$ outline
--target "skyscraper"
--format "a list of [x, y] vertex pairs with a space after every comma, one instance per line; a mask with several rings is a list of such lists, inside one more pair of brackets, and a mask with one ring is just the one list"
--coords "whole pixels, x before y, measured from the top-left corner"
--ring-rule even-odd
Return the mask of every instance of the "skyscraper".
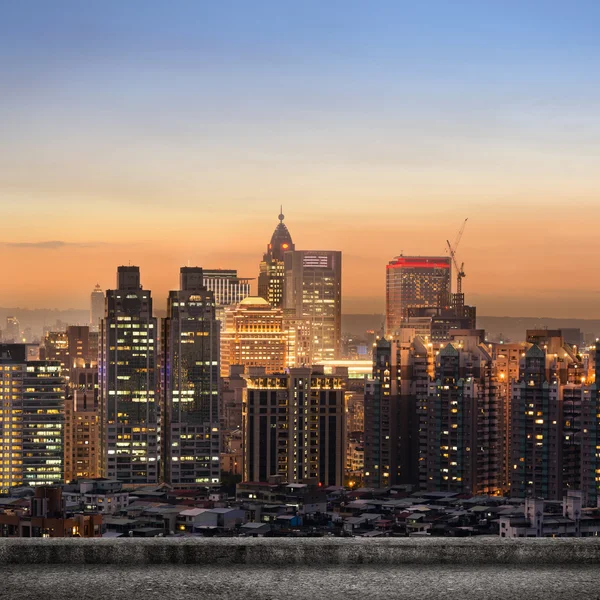
[[456, 339], [442, 348], [436, 358], [434, 378], [429, 385], [427, 395], [419, 402], [420, 416], [420, 455], [419, 460], [420, 488], [430, 491], [464, 492], [476, 495], [501, 493], [504, 489], [504, 444], [503, 429], [505, 405], [502, 398], [498, 393], [497, 378], [490, 348], [482, 343], [478, 336], [461, 336], [457, 334]]
[[99, 284], [97, 284], [91, 294], [90, 301], [90, 323], [91, 331], [97, 332], [100, 328], [100, 323], [104, 316], [105, 310], [105, 296], [103, 291]]
[[373, 365], [372, 378], [366, 381], [364, 400], [364, 440], [365, 484], [374, 487], [387, 487], [398, 484], [418, 484], [419, 424], [417, 410], [418, 401], [426, 395], [432, 369], [434, 355], [431, 346], [418, 336], [403, 331], [397, 340], [380, 339], [376, 342], [373, 351]]
[[99, 392], [101, 415], [101, 448], [102, 471], [104, 476], [118, 479], [126, 483], [142, 484], [158, 482], [160, 473], [159, 380], [157, 365], [157, 319], [153, 317], [151, 293], [140, 286], [140, 272], [138, 266], [120, 266], [118, 270], [116, 289], [107, 291], [105, 317], [102, 321], [99, 357]]
[[284, 264], [284, 255], [295, 248], [290, 234], [284, 222], [284, 216], [282, 210], [278, 217], [280, 222], [277, 226], [267, 247], [267, 252], [263, 255], [263, 260], [260, 264], [260, 269], [258, 281], [258, 295], [266, 300], [275, 308], [282, 308], [284, 303], [284, 281], [285, 277]]
[[310, 321], [310, 335], [309, 364], [316, 364], [320, 361], [338, 359], [341, 351], [341, 319], [342, 255], [340, 251], [295, 251], [285, 252], [285, 301], [284, 305], [286, 317]]
[[219, 397], [219, 339], [220, 327], [215, 315], [214, 294], [204, 286], [203, 269], [195, 267], [182, 267], [180, 273], [180, 289], [169, 293], [167, 315], [163, 322], [162, 332], [163, 424], [163, 458], [164, 480], [168, 483], [179, 486], [183, 485], [214, 484], [220, 482]]
[[98, 409], [92, 405], [85, 407], [79, 402], [84, 394], [73, 394], [65, 400], [65, 430], [64, 443], [65, 453], [64, 458], [66, 483], [81, 478], [100, 478], [99, 415]]
[[403, 322], [408, 316], [408, 308], [446, 307], [450, 305], [451, 281], [451, 257], [410, 257], [398, 256], [386, 266], [386, 335], [396, 335], [399, 331]]
[[216, 317], [221, 323], [221, 328], [223, 331], [225, 324], [225, 307], [238, 304], [244, 299], [250, 295], [250, 278], [242, 278], [238, 277], [237, 270], [219, 269], [203, 270], [203, 283], [206, 289], [213, 292], [214, 298]]
[[64, 424], [65, 381], [61, 375], [61, 364], [54, 361], [29, 360], [29, 347], [23, 343], [0, 345], [0, 388], [0, 493], [6, 493], [10, 487], [17, 485], [33, 486], [59, 484], [64, 482], [64, 458], [63, 454]]
[[20, 331], [20, 326], [19, 322], [17, 318], [13, 316], [6, 316], [6, 325], [2, 337], [2, 341], [6, 343], [17, 343], [21, 342]]
[[264, 370], [253, 369], [246, 377], [247, 387], [244, 391], [244, 480], [249, 481], [268, 481], [270, 476], [281, 475], [286, 482], [308, 482], [319, 483], [324, 486], [343, 485], [346, 459], [345, 400], [348, 372], [347, 368], [336, 367], [332, 375], [325, 375], [322, 367], [307, 368], [292, 368], [289, 372], [267, 375]]
[[282, 372], [286, 366], [287, 346], [287, 335], [284, 328], [282, 309], [273, 307], [261, 297], [248, 296], [238, 306], [226, 308], [226, 328], [222, 335], [221, 352], [221, 377], [228, 377], [231, 365], [242, 365], [247, 367], [264, 366], [267, 372]]
[[[596, 505], [600, 485], [600, 399], [598, 385], [600, 370], [596, 363], [595, 383], [590, 384], [584, 363], [568, 344], [564, 342], [560, 331], [547, 331], [541, 344], [534, 344], [522, 355], [518, 381], [512, 383], [511, 436], [509, 471], [511, 496], [516, 497], [541, 497], [552, 500], [559, 500], [566, 491], [575, 489], [583, 492], [587, 504]], [[598, 343], [595, 351], [600, 351]]]

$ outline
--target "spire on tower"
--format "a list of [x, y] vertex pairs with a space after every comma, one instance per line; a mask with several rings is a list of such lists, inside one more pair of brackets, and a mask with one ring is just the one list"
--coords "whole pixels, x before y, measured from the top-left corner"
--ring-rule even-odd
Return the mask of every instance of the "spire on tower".
[[283, 222], [284, 218], [283, 209], [281, 204], [280, 206], [280, 213], [278, 217], [281, 222]]

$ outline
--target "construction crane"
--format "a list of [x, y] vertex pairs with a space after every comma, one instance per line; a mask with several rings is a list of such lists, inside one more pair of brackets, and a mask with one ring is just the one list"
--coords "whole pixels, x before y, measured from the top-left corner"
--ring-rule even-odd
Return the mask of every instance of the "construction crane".
[[462, 291], [462, 280], [465, 276], [464, 267], [464, 261], [459, 267], [456, 257], [456, 252], [464, 232], [468, 219], [467, 217], [463, 223], [461, 228], [452, 246], [449, 240], [447, 240], [447, 245], [454, 265], [457, 271], [457, 276], [456, 293], [461, 295]]

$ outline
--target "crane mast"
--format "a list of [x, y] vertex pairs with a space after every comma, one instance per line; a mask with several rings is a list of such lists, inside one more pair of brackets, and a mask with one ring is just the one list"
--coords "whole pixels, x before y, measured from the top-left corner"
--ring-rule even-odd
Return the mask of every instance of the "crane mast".
[[464, 271], [464, 262], [459, 266], [456, 256], [456, 252], [463, 235], [468, 219], [466, 217], [458, 233], [453, 245], [447, 239], [447, 245], [455, 268], [457, 272], [456, 277], [456, 294], [462, 294], [462, 280], [466, 275]]

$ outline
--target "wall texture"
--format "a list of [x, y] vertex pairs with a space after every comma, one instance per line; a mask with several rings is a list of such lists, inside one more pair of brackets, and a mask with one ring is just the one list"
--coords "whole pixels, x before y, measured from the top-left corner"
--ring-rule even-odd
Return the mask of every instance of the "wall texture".
[[327, 539], [219, 538], [155, 538], [143, 539], [0, 539], [0, 564], [102, 564], [131, 565], [158, 564], [266, 565], [272, 566], [311, 565], [399, 565], [408, 564], [519, 565], [553, 564], [568, 565], [600, 564], [600, 539], [548, 539], [502, 540], [498, 538], [454, 539]]

